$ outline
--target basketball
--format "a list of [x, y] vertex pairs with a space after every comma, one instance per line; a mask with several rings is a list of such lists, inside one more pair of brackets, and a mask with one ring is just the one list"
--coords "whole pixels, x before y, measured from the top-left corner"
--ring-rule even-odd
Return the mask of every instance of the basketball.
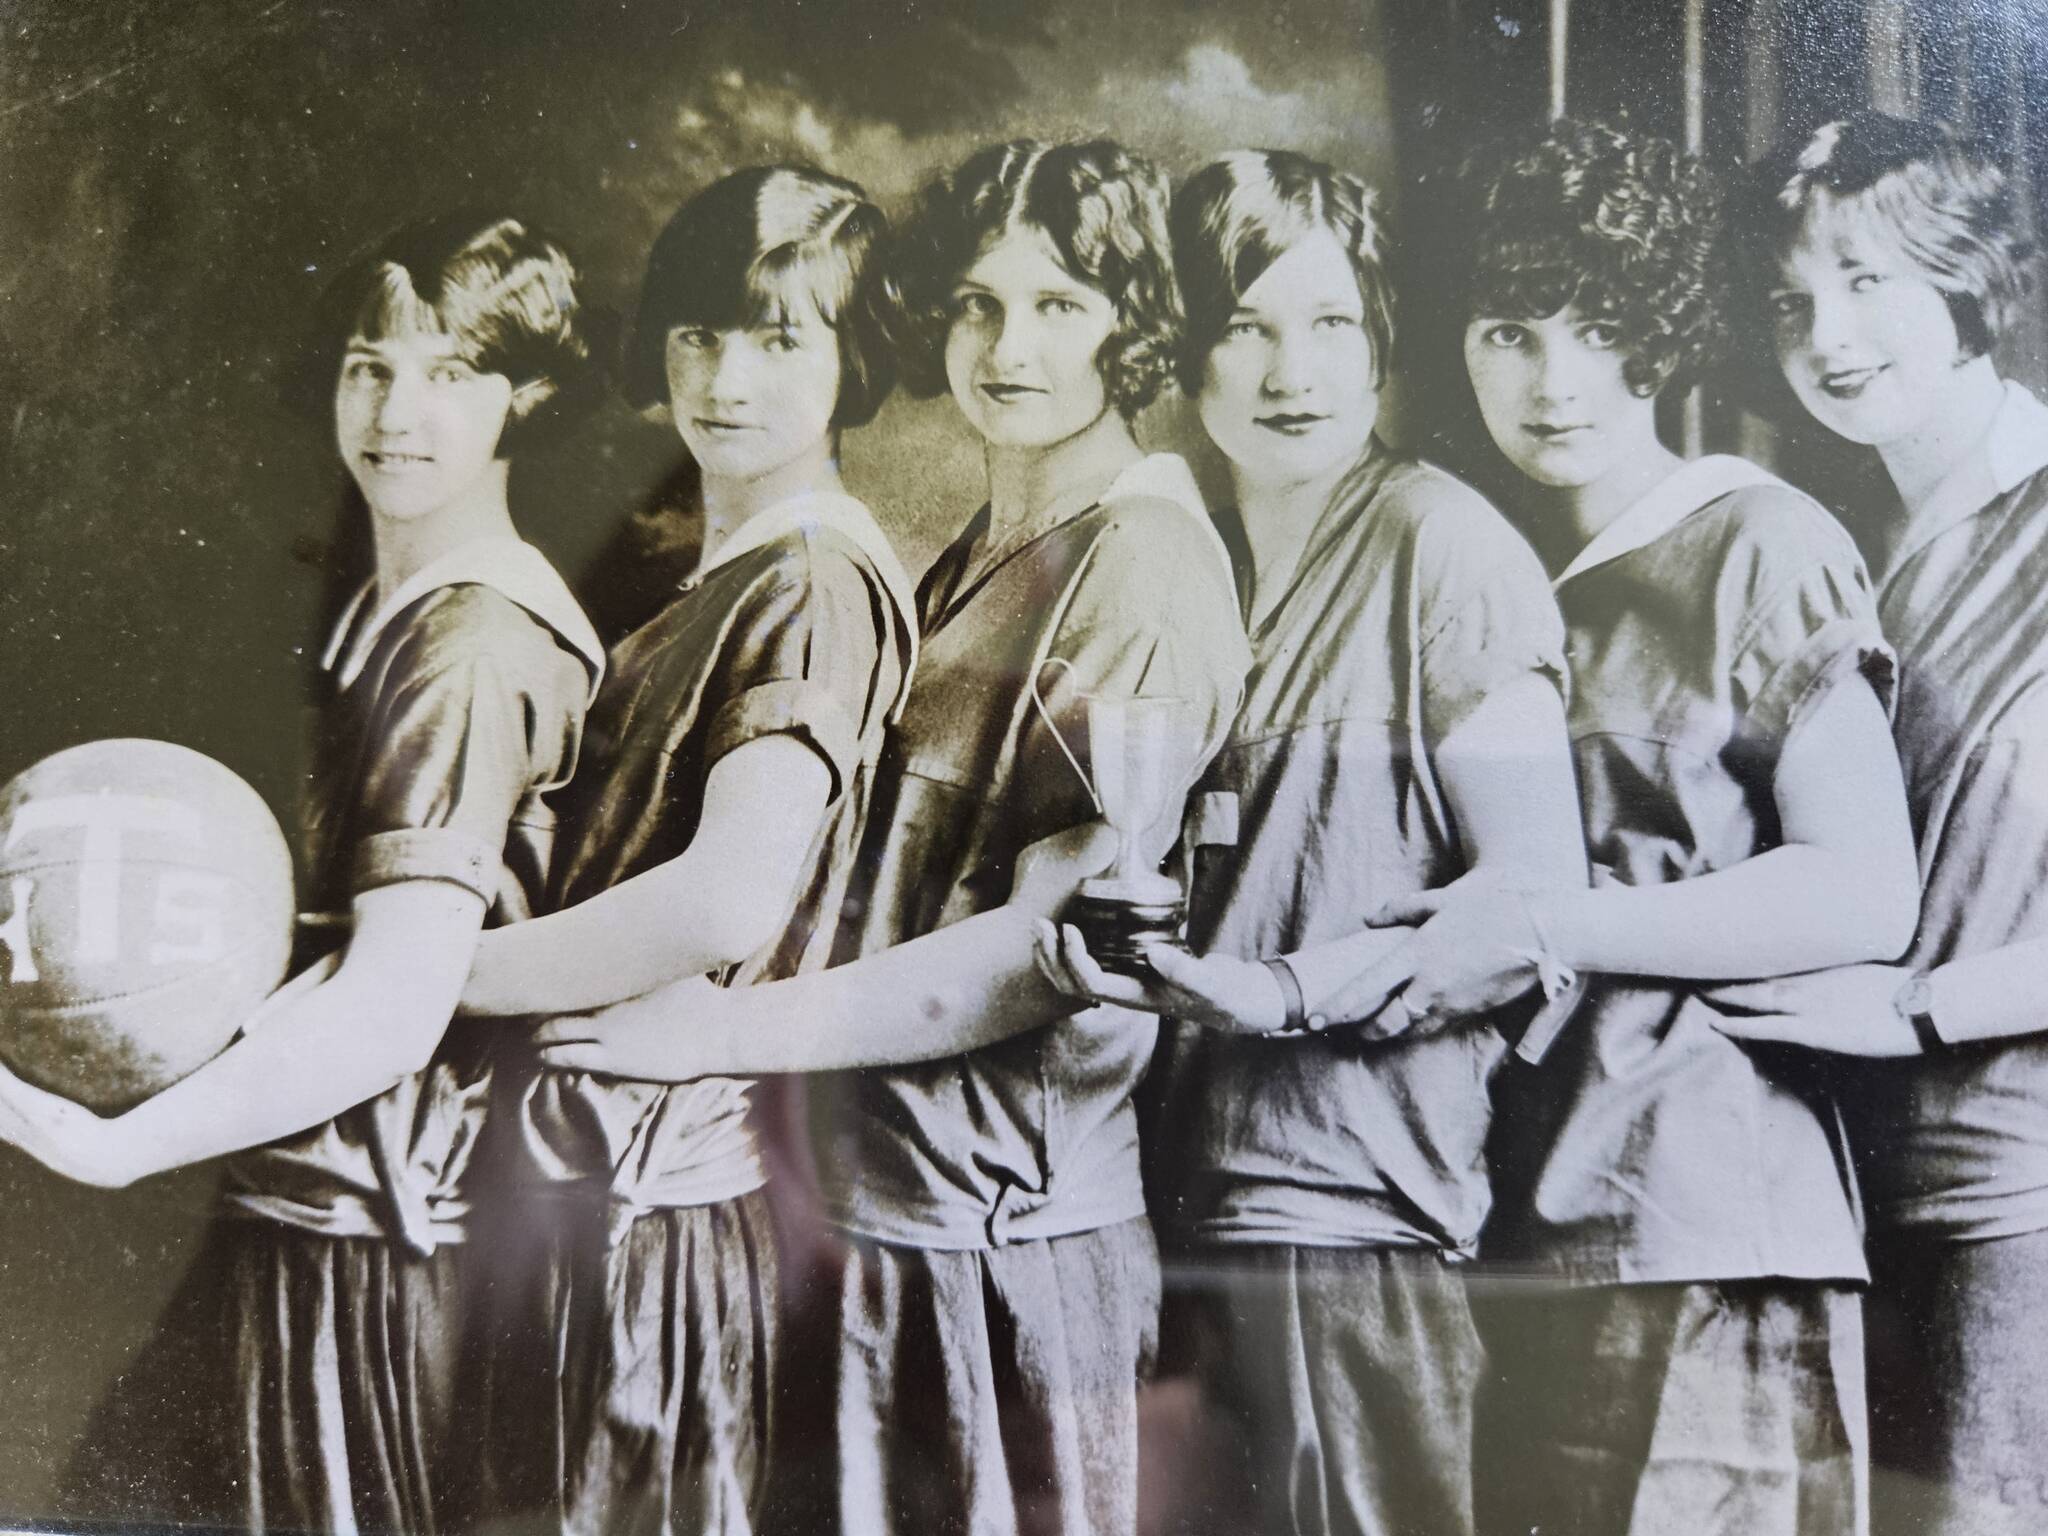
[[292, 938], [293, 896], [291, 857], [276, 821], [261, 797], [234, 773], [203, 754], [164, 742], [120, 738], [81, 745], [43, 759], [0, 788], [0, 1056], [22, 1078], [106, 1114], [129, 1107], [185, 1075], [217, 1053], [285, 973]]

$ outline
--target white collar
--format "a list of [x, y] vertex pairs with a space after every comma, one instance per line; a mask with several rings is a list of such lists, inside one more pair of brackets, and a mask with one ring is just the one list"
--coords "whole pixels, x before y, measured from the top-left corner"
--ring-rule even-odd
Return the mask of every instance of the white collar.
[[2048, 466], [2048, 407], [2021, 385], [2008, 379], [2003, 385], [2003, 396], [1983, 437], [1933, 487], [1919, 505], [1908, 509], [1906, 530], [1889, 565], [1893, 572], [1940, 534], [1969, 517]]
[[1785, 485], [1783, 481], [1747, 459], [1732, 455], [1710, 455], [1685, 463], [1629, 506], [1598, 532], [1552, 582], [1554, 590], [1575, 576], [1651, 544], [1696, 512], [1734, 491], [1762, 485]]
[[1235, 568], [1203, 500], [1197, 481], [1185, 460], [1177, 454], [1161, 452], [1146, 455], [1119, 473], [1098, 500], [1105, 505], [1122, 498], [1147, 497], [1170, 502], [1188, 513], [1206, 535], [1223, 572], [1228, 590], [1236, 591]]
[[350, 687], [361, 673], [378, 638], [396, 616], [427, 593], [446, 586], [473, 584], [492, 588], [548, 626], [582, 658], [590, 673], [590, 696], [594, 698], [606, 662], [603, 645], [559, 573], [537, 548], [512, 535], [472, 539], [444, 553], [401, 583], [350, 639], [352, 626], [374, 592], [374, 582], [367, 582], [352, 598], [337, 623], [322, 656], [322, 668], [335, 673], [340, 687]]
[[863, 502], [845, 493], [806, 491], [757, 511], [718, 548], [711, 558], [694, 572], [686, 585], [694, 586], [719, 567], [789, 534], [825, 527], [837, 532], [863, 551], [875, 569], [891, 601], [899, 640], [904, 648], [904, 666], [890, 720], [900, 719], [918, 657], [920, 629], [915, 589], [887, 537]]

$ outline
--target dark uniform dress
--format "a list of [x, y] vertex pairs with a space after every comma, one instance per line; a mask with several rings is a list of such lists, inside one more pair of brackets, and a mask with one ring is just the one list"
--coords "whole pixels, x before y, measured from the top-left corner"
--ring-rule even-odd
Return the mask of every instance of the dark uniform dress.
[[[1873, 1232], [1872, 1392], [1877, 1524], [1889, 1531], [1951, 1535], [2048, 1531], [2048, 1034], [1961, 1045], [1935, 1058], [1871, 1063], [1859, 1073], [1853, 1129], [1868, 1184]], [[1906, 963], [1917, 971], [2048, 935], [2048, 530], [2048, 407], [2011, 383], [1983, 442], [1911, 515], [1880, 594], [1880, 615], [1900, 654], [1900, 698], [1895, 734], [1907, 780], [1923, 879], [1922, 921]]]
[[[95, 1485], [79, 1502], [130, 1520], [179, 1519], [261, 1531], [434, 1532], [467, 1524], [478, 1438], [466, 1338], [488, 1254], [470, 1255], [467, 1177], [491, 1085], [490, 1027], [455, 1024], [427, 1069], [322, 1126], [229, 1160], [224, 1213], [155, 1339], [113, 1394], [74, 1465], [74, 1482]], [[493, 925], [526, 917], [541, 894], [555, 826], [546, 795], [570, 778], [603, 650], [565, 586], [537, 550], [512, 538], [466, 544], [414, 576], [372, 613], [366, 589], [344, 617], [325, 656], [334, 687], [319, 739], [306, 825], [309, 906], [343, 912], [357, 893], [405, 880], [446, 880], [480, 895]]]
[[[489, 1159], [504, 1253], [518, 1253], [497, 1314], [492, 1414], [493, 1512], [524, 1529], [741, 1535], [757, 1528], [772, 1465], [778, 1250], [746, 1082], [714, 1078], [670, 1086], [529, 1066], [500, 1078]], [[824, 963], [887, 722], [910, 677], [914, 635], [909, 584], [865, 507], [845, 496], [807, 495], [759, 511], [656, 617], [616, 646], [605, 690], [592, 710], [586, 766], [566, 798], [549, 906], [568, 907], [683, 854], [697, 833], [708, 774], [725, 755], [763, 736], [789, 735], [811, 747], [832, 773], [831, 807], [819, 826], [810, 873], [786, 930], [731, 977], [734, 985], [784, 977]]]
[[[1866, 1276], [1856, 1198], [1838, 1111], [1810, 1056], [1742, 1045], [1715, 1030], [1712, 1007], [1695, 985], [1618, 976], [1593, 978], [1579, 1012], [1539, 1068], [1511, 1062], [1498, 1083], [1492, 1157], [1499, 1196], [1484, 1247], [1526, 1297], [1488, 1337], [1506, 1387], [1479, 1451], [1484, 1501], [1500, 1500], [1500, 1531], [1849, 1536], [1868, 1518], [1859, 1284]], [[1771, 784], [1787, 737], [1834, 686], [1876, 686], [1888, 698], [1891, 669], [1863, 566], [1846, 533], [1813, 502], [1741, 461], [1716, 456], [1684, 467], [1603, 533], [1557, 582], [1571, 669], [1570, 721], [1595, 879], [1644, 887], [1734, 866], [1778, 843]]]
[[[1032, 1531], [1072, 1536], [1128, 1536], [1136, 1521], [1136, 1381], [1154, 1342], [1160, 1273], [1141, 1188], [1132, 1093], [1150, 1058], [1157, 1028], [1151, 1015], [1100, 1009], [944, 1062], [832, 1075], [813, 1085], [826, 1127], [821, 1160], [829, 1216], [855, 1240], [843, 1277], [838, 1390], [841, 1529], [864, 1536]], [[1248, 656], [1224, 554], [1184, 463], [1160, 454], [1128, 469], [1094, 507], [1050, 516], [990, 546], [986, 508], [937, 560], [920, 587], [923, 648], [917, 685], [882, 762], [840, 959], [876, 953], [1004, 902], [1017, 855], [1032, 842], [1095, 817], [1089, 795], [1031, 700], [1036, 680], [1063, 737], [1086, 755], [1086, 695], [1169, 695], [1188, 701], [1192, 753], [1219, 739], [1238, 701]], [[1168, 824], [1147, 852], [1161, 857], [1175, 830]]]
[[[1221, 1398], [1239, 1404], [1266, 1533], [1320, 1536], [1471, 1531], [1471, 1415], [1482, 1359], [1456, 1263], [1473, 1255], [1490, 1199], [1483, 1155], [1490, 1079], [1507, 1047], [1496, 1028], [1484, 1023], [1381, 1044], [1345, 1032], [1281, 1039], [1238, 1038], [1184, 1026], [1176, 1035], [1158, 1134], [1168, 1228], [1221, 1289], [1227, 1350], [1210, 1374]], [[1386, 901], [1450, 883], [1468, 866], [1434, 761], [1435, 748], [1490, 692], [1532, 674], [1561, 682], [1564, 632], [1547, 579], [1532, 550], [1481, 497], [1447, 474], [1376, 447], [1356, 479], [1321, 516], [1290, 587], [1255, 631], [1246, 703], [1227, 743], [1198, 788], [1190, 939], [1196, 950], [1262, 959], [1353, 935]]]

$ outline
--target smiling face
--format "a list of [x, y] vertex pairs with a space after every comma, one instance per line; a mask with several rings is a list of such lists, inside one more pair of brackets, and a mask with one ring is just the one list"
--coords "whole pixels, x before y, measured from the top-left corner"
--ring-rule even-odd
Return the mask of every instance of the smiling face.
[[455, 338], [442, 334], [413, 331], [373, 340], [354, 336], [345, 350], [335, 393], [336, 434], [340, 453], [374, 515], [389, 520], [416, 522], [468, 500], [498, 475], [497, 450], [515, 391], [505, 375], [480, 373], [463, 358]]
[[1782, 370], [1796, 397], [1818, 422], [1849, 441], [1878, 447], [1910, 435], [1934, 417], [1958, 381], [1958, 365], [1963, 359], [1954, 320], [1945, 298], [1907, 258], [1847, 219], [1810, 216], [1803, 238], [1781, 262], [1770, 300], [1774, 346]]
[[1247, 288], [1207, 359], [1197, 403], [1204, 428], [1230, 461], [1241, 485], [1276, 488], [1308, 483], [1342, 471], [1361, 455], [1377, 419], [1379, 400], [1374, 357], [1358, 280], [1349, 257], [1333, 234], [1318, 230], [1283, 253]]
[[1657, 452], [1654, 399], [1637, 394], [1626, 383], [1619, 330], [1611, 321], [1585, 316], [1574, 306], [1542, 319], [1475, 318], [1466, 325], [1463, 354], [1483, 419], [1496, 445], [1519, 471], [1542, 486], [1580, 490], [1597, 484], [1613, 471], [1638, 465], [1642, 454]]
[[791, 305], [749, 327], [728, 329], [681, 325], [668, 334], [665, 360], [671, 415], [680, 436], [706, 476], [754, 484], [830, 455], [841, 373], [837, 332], [813, 309]]
[[1118, 320], [1110, 298], [1070, 275], [1057, 261], [1053, 248], [1042, 234], [1024, 225], [996, 236], [956, 283], [945, 347], [945, 371], [952, 395], [970, 424], [993, 448], [1046, 449], [1070, 439], [1098, 421], [1110, 407], [1098, 357]]

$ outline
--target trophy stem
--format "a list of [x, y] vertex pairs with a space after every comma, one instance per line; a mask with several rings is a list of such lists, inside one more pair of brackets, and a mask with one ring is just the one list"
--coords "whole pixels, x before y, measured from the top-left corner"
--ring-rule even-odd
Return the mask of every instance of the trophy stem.
[[1127, 881], [1140, 872], [1140, 859], [1137, 830], [1117, 827], [1118, 849], [1109, 873], [1114, 878], [1120, 881]]

